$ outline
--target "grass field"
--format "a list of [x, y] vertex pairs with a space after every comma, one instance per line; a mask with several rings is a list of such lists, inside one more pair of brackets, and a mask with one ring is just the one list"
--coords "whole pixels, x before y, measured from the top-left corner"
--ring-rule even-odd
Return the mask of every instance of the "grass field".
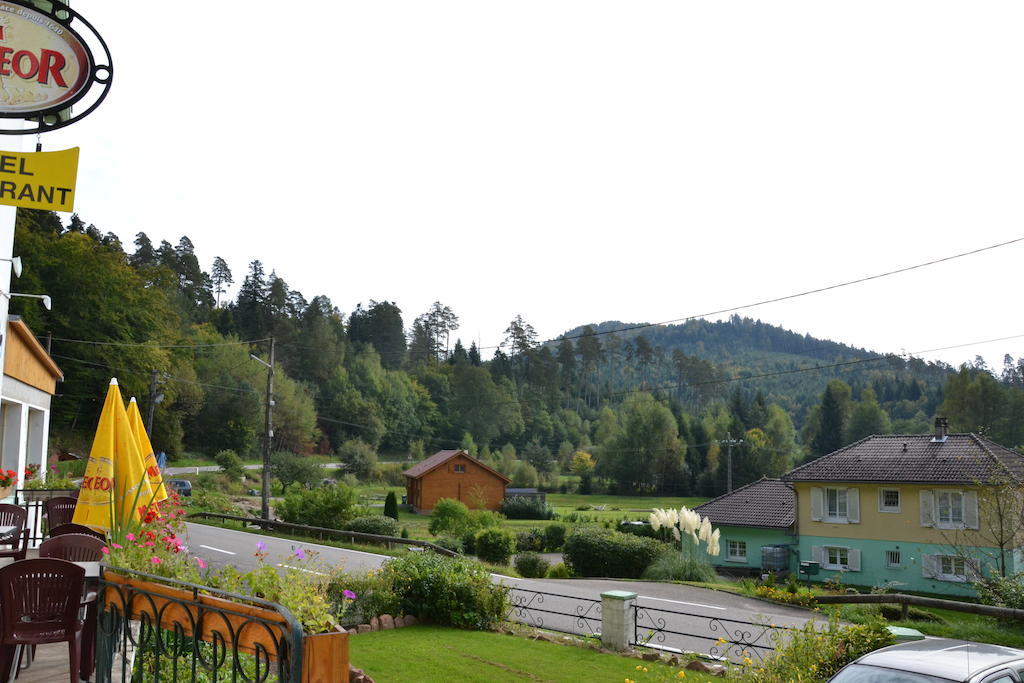
[[415, 626], [400, 629], [360, 634], [349, 639], [350, 661], [380, 683], [415, 681], [458, 681], [462, 683], [497, 683], [529, 680], [559, 682], [632, 680], [641, 683], [660, 681], [718, 681], [723, 679], [687, 671], [682, 679], [678, 674], [681, 669], [614, 655], [602, 654], [594, 650], [487, 632], [466, 631], [430, 626]]

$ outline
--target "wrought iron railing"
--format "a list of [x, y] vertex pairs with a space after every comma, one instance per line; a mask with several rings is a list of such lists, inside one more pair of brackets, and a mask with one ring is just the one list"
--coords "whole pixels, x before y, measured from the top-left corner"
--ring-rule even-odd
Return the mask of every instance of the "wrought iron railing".
[[46, 537], [45, 519], [44, 515], [45, 509], [44, 505], [45, 501], [55, 497], [77, 497], [79, 489], [15, 489], [14, 504], [22, 506], [28, 511], [29, 547], [37, 547]]
[[702, 614], [668, 610], [634, 604], [632, 608], [634, 625], [634, 645], [695, 652], [713, 657], [741, 661], [745, 658], [760, 660], [776, 649], [784, 635], [793, 628], [770, 623], [746, 621]]
[[96, 640], [96, 683], [139, 682], [241, 681], [247, 683], [298, 683], [302, 677], [303, 631], [301, 626], [287, 609], [275, 603], [137, 572], [101, 567], [98, 583], [98, 614]]
[[510, 608], [506, 616], [506, 620], [555, 631], [585, 636], [597, 636], [601, 634], [602, 612], [602, 605], [600, 600], [530, 590], [514, 587], [509, 591]]

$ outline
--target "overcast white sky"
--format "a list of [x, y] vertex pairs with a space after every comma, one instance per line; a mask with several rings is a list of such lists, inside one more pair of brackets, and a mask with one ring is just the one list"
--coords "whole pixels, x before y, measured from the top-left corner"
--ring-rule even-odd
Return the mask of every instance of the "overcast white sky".
[[[588, 322], [668, 320], [869, 275], [1024, 236], [1023, 4], [1016, 2], [696, 2], [438, 1], [171, 4], [76, 1], [74, 5], [106, 37], [115, 61], [111, 96], [90, 118], [43, 138], [44, 149], [82, 146], [76, 209], [85, 220], [119, 235], [128, 249], [140, 229], [156, 242], [190, 236], [206, 269], [218, 254], [227, 260], [239, 284], [251, 259], [259, 259], [307, 297], [325, 293], [345, 312], [370, 299], [397, 301], [408, 323], [439, 299], [462, 318], [458, 336], [492, 346], [519, 313], [546, 339]], [[913, 351], [1023, 333], [1019, 281], [1024, 242], [931, 268], [746, 312], [774, 324], [880, 351]], [[1024, 355], [1024, 338], [925, 356], [956, 364], [979, 353], [1000, 364], [1003, 353]]]

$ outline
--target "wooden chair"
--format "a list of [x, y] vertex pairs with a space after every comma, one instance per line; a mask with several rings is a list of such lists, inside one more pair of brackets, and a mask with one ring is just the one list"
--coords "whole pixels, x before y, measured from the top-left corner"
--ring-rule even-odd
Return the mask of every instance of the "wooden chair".
[[76, 497], [60, 496], [44, 501], [44, 512], [49, 528], [51, 528], [72, 522], [77, 501]]
[[[7, 504], [0, 504], [0, 526], [11, 526], [15, 527], [13, 531], [0, 537], [0, 558], [12, 558], [16, 560], [24, 560], [27, 552], [30, 531], [27, 527], [28, 511], [19, 505]], [[10, 549], [2, 549], [6, 546], [10, 546]]]
[[103, 534], [83, 525], [72, 523], [67, 523], [50, 528], [49, 535], [51, 538], [62, 535], [69, 534], [82, 534], [89, 535], [104, 541], [106, 540], [106, 536]]
[[65, 560], [43, 558], [23, 560], [0, 568], [0, 621], [2, 625], [0, 644], [14, 650], [9, 661], [10, 665], [6, 680], [13, 680], [24, 646], [63, 642], [67, 642], [69, 650], [69, 679], [71, 683], [78, 683], [80, 664], [80, 640], [84, 622], [79, 617], [85, 573], [85, 569]]

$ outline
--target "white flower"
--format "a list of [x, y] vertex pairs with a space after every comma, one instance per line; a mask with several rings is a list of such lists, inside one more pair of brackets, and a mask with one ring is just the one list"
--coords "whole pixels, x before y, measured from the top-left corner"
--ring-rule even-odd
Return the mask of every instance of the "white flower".
[[720, 553], [720, 529], [715, 529], [711, 535], [708, 543], [708, 547], [707, 551], [710, 556], [718, 556]]
[[680, 531], [678, 527], [672, 527], [672, 533], [675, 540], [680, 541], [681, 537]]
[[701, 522], [698, 537], [699, 535], [699, 540], [706, 543], [709, 542], [712, 534], [712, 527], [709, 518], [704, 517]]

